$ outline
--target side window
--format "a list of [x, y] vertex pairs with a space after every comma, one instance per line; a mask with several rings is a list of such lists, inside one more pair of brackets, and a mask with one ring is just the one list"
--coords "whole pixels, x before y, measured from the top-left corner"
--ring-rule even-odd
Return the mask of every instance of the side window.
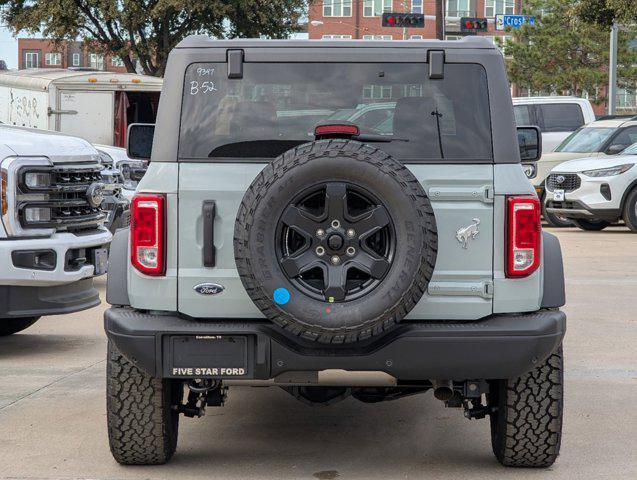
[[517, 126], [524, 126], [535, 125], [534, 116], [532, 113], [532, 106], [528, 105], [515, 105], [514, 108], [515, 121]]
[[556, 103], [558, 104], [547, 104], [539, 105], [539, 114], [541, 122], [540, 126], [543, 132], [568, 132], [573, 131], [584, 125], [584, 119], [581, 108], [578, 104]]
[[637, 127], [628, 127], [623, 129], [610, 141], [609, 146], [617, 145], [621, 145], [627, 147], [637, 142]]

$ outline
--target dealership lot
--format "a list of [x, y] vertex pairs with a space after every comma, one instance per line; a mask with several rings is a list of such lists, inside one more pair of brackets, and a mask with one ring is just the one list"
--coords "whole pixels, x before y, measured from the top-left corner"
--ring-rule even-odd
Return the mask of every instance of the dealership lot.
[[[307, 407], [279, 389], [232, 388], [226, 408], [210, 408], [203, 420], [183, 419], [178, 450], [170, 466], [125, 468], [115, 463], [109, 453], [106, 434], [104, 376], [105, 339], [102, 328], [103, 305], [88, 312], [45, 318], [24, 332], [0, 340], [0, 478], [295, 478], [498, 478], [637, 478], [637, 458], [634, 437], [637, 425], [633, 401], [637, 396], [637, 316], [634, 302], [637, 295], [637, 236], [622, 227], [591, 234], [574, 229], [552, 230], [560, 237], [565, 259], [569, 329], [565, 344], [566, 366], [565, 428], [561, 457], [549, 471], [507, 470], [500, 466], [490, 453], [488, 421], [465, 421], [460, 410], [445, 409], [430, 393], [383, 404], [367, 405], [351, 399], [330, 407]], [[106, 280], [97, 281], [103, 298]]]

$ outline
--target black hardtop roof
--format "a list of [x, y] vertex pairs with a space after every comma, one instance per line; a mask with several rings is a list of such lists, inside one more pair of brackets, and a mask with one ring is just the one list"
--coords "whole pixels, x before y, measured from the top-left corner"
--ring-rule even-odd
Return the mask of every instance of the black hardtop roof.
[[377, 48], [420, 48], [443, 49], [497, 49], [494, 43], [485, 38], [477, 36], [467, 36], [460, 40], [449, 40], [445, 41], [428, 39], [424, 40], [395, 40], [391, 41], [373, 40], [299, 40], [241, 39], [221, 40], [212, 38], [205, 35], [193, 35], [185, 38], [175, 48], [181, 49], [190, 48], [232, 48], [255, 47], [296, 48], [302, 47], [323, 48], [346, 47]]

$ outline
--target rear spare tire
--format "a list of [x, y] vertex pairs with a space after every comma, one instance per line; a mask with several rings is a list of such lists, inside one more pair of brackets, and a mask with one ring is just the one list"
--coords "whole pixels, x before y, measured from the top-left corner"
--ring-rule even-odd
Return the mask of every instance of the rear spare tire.
[[378, 335], [394, 326], [414, 307], [426, 290], [434, 268], [437, 250], [436, 223], [431, 205], [420, 184], [407, 168], [382, 151], [355, 141], [339, 140], [322, 140], [300, 146], [279, 157], [261, 171], [244, 196], [235, 225], [235, 259], [242, 282], [252, 300], [267, 317], [290, 333], [308, 340], [335, 344], [356, 342]]

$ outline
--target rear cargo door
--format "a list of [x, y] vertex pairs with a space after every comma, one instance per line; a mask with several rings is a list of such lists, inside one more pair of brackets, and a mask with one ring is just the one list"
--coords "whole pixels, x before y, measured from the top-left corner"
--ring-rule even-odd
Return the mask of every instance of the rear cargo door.
[[60, 90], [59, 94], [57, 114], [59, 119], [56, 125], [58, 131], [83, 138], [92, 143], [112, 145], [114, 138], [114, 92]]
[[[405, 163], [426, 190], [435, 212], [438, 234], [438, 255], [435, 271], [427, 293], [409, 315], [409, 319], [457, 320], [482, 318], [492, 313], [493, 281], [493, 166], [486, 72], [477, 64], [446, 65], [444, 82], [429, 79], [425, 50], [398, 48], [347, 48], [246, 48], [236, 59], [229, 51], [214, 55], [225, 60], [187, 64], [183, 86], [179, 149], [179, 230], [178, 311], [194, 317], [263, 318], [243, 287], [235, 265], [233, 235], [235, 219], [244, 194], [261, 170], [275, 157], [299, 144], [312, 140], [315, 123], [333, 118], [355, 121], [364, 112], [376, 108], [383, 118], [370, 127], [374, 135], [394, 135], [399, 141], [373, 143]], [[420, 115], [424, 104], [428, 126], [435, 110], [440, 118], [438, 128], [424, 130], [424, 141], [408, 120], [409, 114]], [[400, 141], [410, 135], [409, 143]]]

